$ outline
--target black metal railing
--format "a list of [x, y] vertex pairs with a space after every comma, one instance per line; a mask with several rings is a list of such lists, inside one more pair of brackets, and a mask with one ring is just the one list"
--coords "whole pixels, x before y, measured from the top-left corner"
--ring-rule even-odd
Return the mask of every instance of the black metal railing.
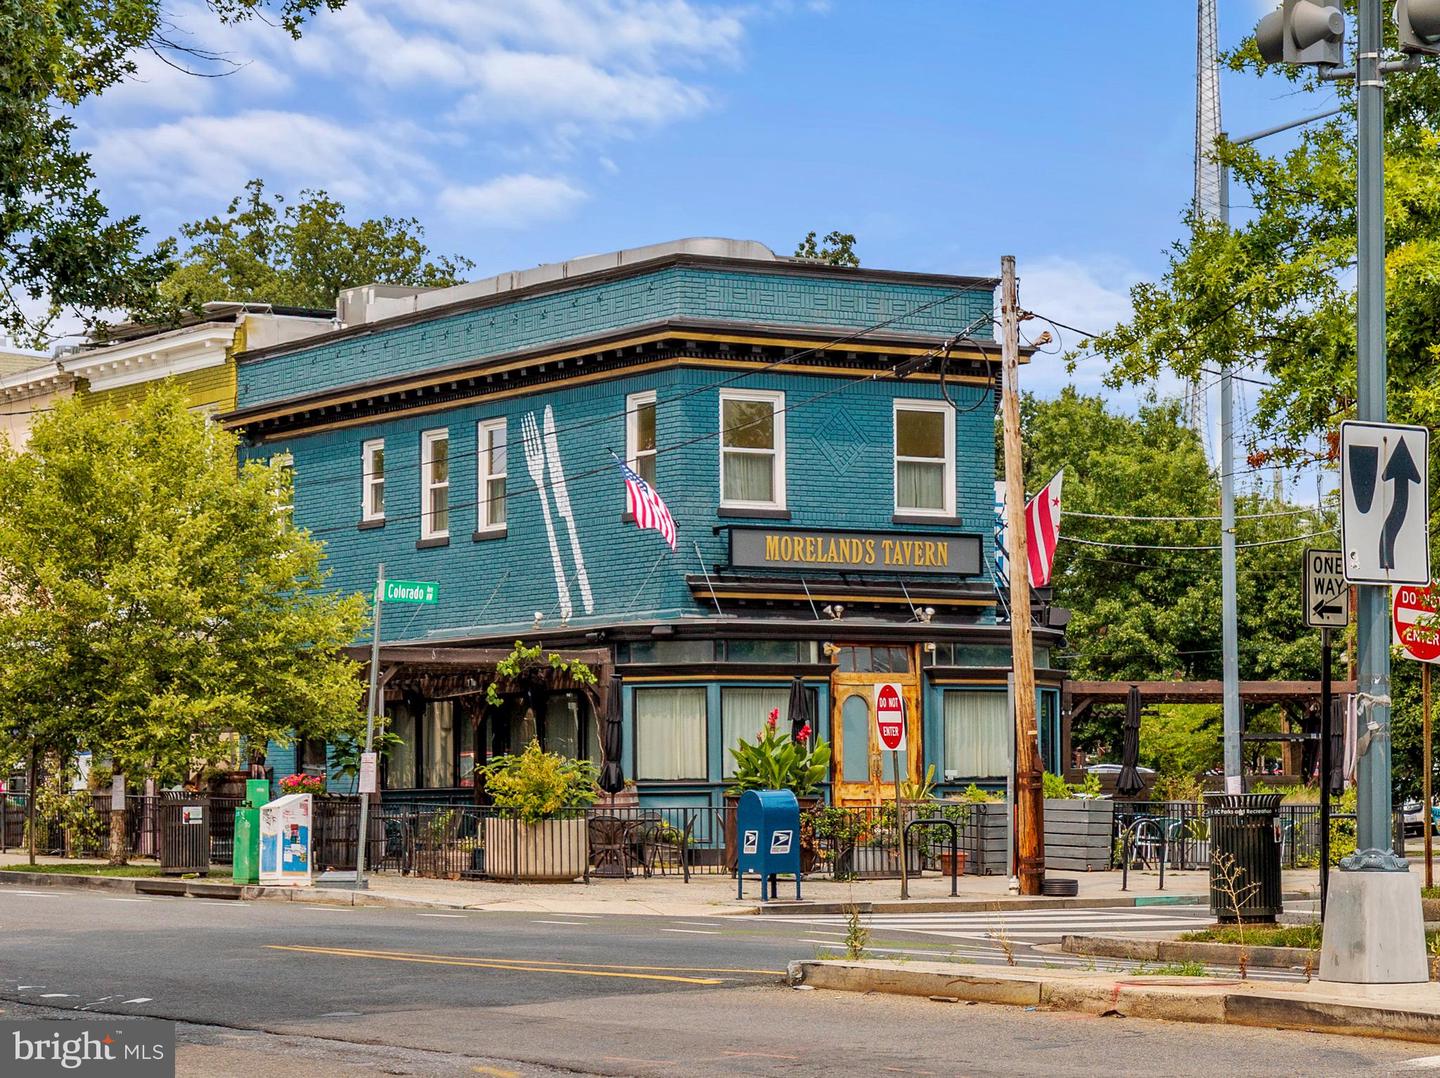
[[[1121, 868], [1121, 845], [1129, 835], [1130, 868], [1157, 868], [1162, 853], [1168, 868], [1184, 870], [1204, 869], [1210, 864], [1210, 831], [1203, 805], [1187, 801], [1116, 804], [1112, 841], [1112, 868]], [[1276, 826], [1280, 829], [1282, 866], [1291, 869], [1318, 866], [1320, 853], [1319, 805], [1307, 803], [1283, 803], [1278, 807]], [[1136, 827], [1143, 820], [1146, 826]]]

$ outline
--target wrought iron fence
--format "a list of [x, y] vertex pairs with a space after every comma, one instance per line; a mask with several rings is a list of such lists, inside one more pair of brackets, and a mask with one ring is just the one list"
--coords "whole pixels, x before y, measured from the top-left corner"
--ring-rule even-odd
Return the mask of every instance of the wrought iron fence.
[[[1133, 831], [1136, 839], [1132, 844], [1132, 867], [1152, 867], [1157, 864], [1163, 847], [1167, 866], [1176, 869], [1201, 869], [1209, 866], [1211, 855], [1209, 827], [1202, 803], [1188, 802], [1157, 802], [1116, 805], [1112, 846], [1112, 867], [1120, 868], [1121, 836], [1127, 831]], [[1319, 805], [1304, 803], [1283, 803], [1278, 807], [1276, 820], [1281, 842], [1282, 867], [1293, 868], [1318, 867], [1320, 852]], [[1143, 820], [1154, 822], [1135, 832], [1134, 825]], [[1337, 822], [1345, 818], [1340, 814], [1331, 814]]]

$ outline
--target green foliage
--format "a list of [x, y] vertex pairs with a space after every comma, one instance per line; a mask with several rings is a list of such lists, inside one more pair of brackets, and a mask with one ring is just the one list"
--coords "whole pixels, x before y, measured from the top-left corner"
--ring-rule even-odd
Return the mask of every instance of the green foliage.
[[1165, 802], [1193, 802], [1198, 803], [1202, 800], [1204, 790], [1202, 781], [1194, 774], [1187, 772], [1160, 772], [1151, 790], [1151, 800]]
[[499, 815], [531, 823], [555, 817], [566, 810], [588, 806], [596, 800], [598, 769], [592, 761], [568, 759], [558, 754], [543, 752], [537, 740], [533, 740], [521, 754], [498, 757], [477, 772], [484, 777], [485, 786]]
[[1177, 961], [1151, 966], [1141, 963], [1127, 972], [1131, 975], [1207, 977], [1212, 975], [1202, 961], [1195, 960]]
[[0, 607], [0, 758], [52, 751], [64, 759], [86, 747], [124, 773], [175, 780], [232, 755], [235, 735], [250, 743], [289, 742], [295, 732], [328, 739], [357, 729], [361, 684], [343, 651], [365, 624], [365, 599], [338, 595], [327, 587], [321, 545], [283, 522], [278, 510], [289, 496], [279, 466], [253, 463], [237, 468], [235, 438], [188, 409], [182, 392], [167, 384], [157, 388], [123, 420], [111, 406], [96, 401], [64, 400], [35, 423], [27, 451], [21, 455], [0, 447], [0, 589], [8, 598]]
[[1308, 924], [1267, 927], [1252, 925], [1242, 928], [1232, 925], [1218, 925], [1206, 929], [1183, 933], [1177, 938], [1186, 942], [1208, 942], [1245, 945], [1255, 947], [1287, 947], [1313, 949], [1321, 946], [1322, 926], [1317, 922]]
[[94, 798], [89, 790], [58, 790], [53, 784], [45, 783], [38, 788], [35, 807], [37, 818], [43, 817], [46, 823], [57, 825], [65, 836], [65, 852], [67, 856], [79, 856], [82, 851], [98, 851], [107, 832], [107, 823], [96, 813]]
[[[148, 252], [142, 250], [145, 233], [137, 215], [112, 218], [98, 191], [88, 154], [74, 147], [76, 108], [135, 74], [138, 54], [148, 50], [179, 67], [226, 68], [224, 57], [181, 46], [160, 0], [134, 0], [89, 4], [13, 0], [0, 18], [0, 103], [0, 145], [5, 146], [6, 182], [0, 186], [0, 332], [41, 348], [50, 342], [46, 331], [63, 312], [70, 311], [94, 328], [104, 310], [127, 309], [144, 318], [169, 317], [176, 312], [157, 295], [156, 284], [170, 271], [174, 245], [167, 241]], [[322, 7], [339, 8], [344, 0], [211, 0], [207, 7], [226, 24], [275, 18], [296, 38], [305, 19]]]
[[543, 648], [539, 645], [527, 647], [517, 639], [510, 654], [496, 664], [496, 678], [486, 686], [486, 699], [491, 706], [500, 707], [503, 701], [500, 690], [502, 684], [524, 682], [543, 683], [546, 669], [566, 675], [579, 685], [594, 685], [598, 680], [587, 664], [580, 660], [567, 660], [553, 651], [541, 659]]
[[[358, 782], [361, 758], [364, 752], [364, 741], [363, 730], [352, 734], [343, 734], [336, 736], [332, 744], [330, 760], [330, 772], [332, 777], [342, 777]], [[378, 757], [385, 758], [395, 749], [404, 744], [404, 739], [389, 729], [387, 725], [377, 725], [374, 732], [373, 747]]]
[[817, 261], [836, 266], [856, 267], [860, 266], [860, 260], [854, 249], [856, 238], [854, 234], [831, 231], [821, 240], [817, 242], [817, 232], [812, 229], [796, 247], [793, 257]]
[[932, 763], [928, 768], [923, 778], [919, 782], [907, 779], [900, 783], [899, 794], [901, 800], [907, 802], [922, 802], [930, 800], [934, 797], [936, 768]]
[[1087, 773], [1080, 784], [1070, 784], [1061, 776], [1046, 771], [1043, 775], [1043, 796], [1048, 799], [1097, 798], [1101, 795], [1102, 786], [1098, 775]]
[[1223, 752], [1221, 737], [1222, 709], [1219, 704], [1161, 704], [1142, 712], [1140, 738], [1140, 760], [1163, 776], [1197, 776], [1221, 764]]
[[1069, 799], [1071, 791], [1070, 786], [1063, 777], [1046, 771], [1043, 775], [1043, 796], [1047, 799]]
[[1003, 802], [1005, 795], [996, 791], [988, 791], [981, 788], [976, 784], [972, 783], [957, 797], [960, 801], [971, 804], [996, 803]]
[[739, 791], [789, 789], [798, 796], [813, 796], [829, 775], [831, 750], [824, 738], [817, 738], [812, 746], [805, 742], [794, 743], [789, 735], [778, 732], [778, 712], [773, 711], [753, 745], [742, 737], [730, 751], [736, 763], [732, 789]]
[[281, 195], [266, 198], [262, 179], [248, 181], [245, 193], [231, 200], [225, 214], [182, 225], [179, 232], [191, 243], [161, 287], [162, 293], [187, 308], [211, 300], [259, 301], [291, 306], [332, 308], [339, 290], [368, 282], [438, 288], [456, 284], [475, 264], [462, 257], [432, 256], [423, 240], [424, 229], [416, 219], [383, 217], [353, 224], [346, 219], [346, 206], [323, 191], [302, 191], [298, 204], [286, 206]]

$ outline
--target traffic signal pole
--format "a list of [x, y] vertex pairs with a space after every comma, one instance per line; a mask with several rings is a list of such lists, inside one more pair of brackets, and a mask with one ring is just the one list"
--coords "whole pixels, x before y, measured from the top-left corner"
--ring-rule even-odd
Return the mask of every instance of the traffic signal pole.
[[1043, 770], [1039, 754], [1031, 617], [1030, 583], [1018, 388], [1019, 312], [1014, 256], [1002, 257], [1001, 309], [1002, 323], [1002, 410], [1007, 528], [1010, 550], [1010, 611], [1014, 689], [1016, 764], [1015, 826], [1017, 834], [1019, 892], [1023, 895], [1041, 895], [1044, 872], [1043, 822]]

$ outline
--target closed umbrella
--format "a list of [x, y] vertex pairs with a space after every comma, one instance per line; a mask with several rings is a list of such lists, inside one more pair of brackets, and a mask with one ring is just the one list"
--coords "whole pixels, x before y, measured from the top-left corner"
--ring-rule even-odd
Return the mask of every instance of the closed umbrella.
[[1143, 782], [1137, 768], [1138, 763], [1141, 720], [1141, 704], [1138, 686], [1132, 685], [1129, 690], [1126, 711], [1122, 727], [1122, 743], [1121, 768], [1117, 781], [1117, 793], [1123, 797], [1133, 797], [1143, 789]]
[[601, 733], [602, 766], [598, 782], [601, 789], [610, 794], [619, 793], [624, 787], [624, 776], [621, 761], [623, 753], [622, 702], [622, 677], [616, 676], [611, 679], [606, 700], [606, 711]]
[[810, 695], [801, 677], [795, 676], [792, 681], [788, 704], [788, 714], [792, 741], [799, 742], [801, 738], [801, 732], [808, 724], [813, 732], [813, 716], [811, 712]]

